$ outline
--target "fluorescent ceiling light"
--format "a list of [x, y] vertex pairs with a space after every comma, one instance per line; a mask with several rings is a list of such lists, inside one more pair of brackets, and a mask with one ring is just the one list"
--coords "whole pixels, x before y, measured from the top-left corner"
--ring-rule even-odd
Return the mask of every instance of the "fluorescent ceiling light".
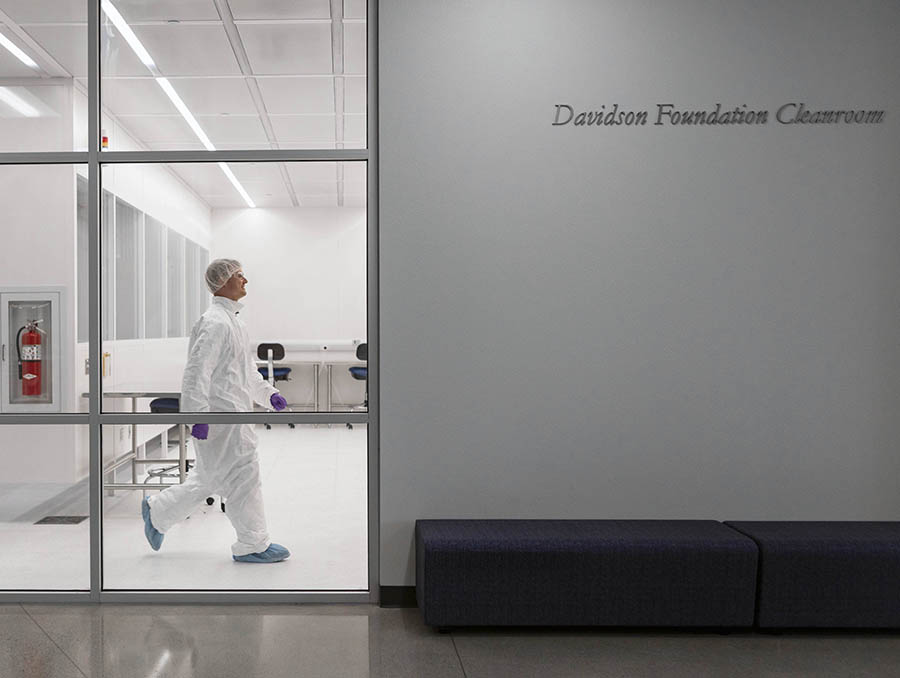
[[41, 117], [41, 112], [12, 90], [6, 87], [0, 87], [0, 100], [8, 105], [22, 115], [29, 118], [34, 118]]
[[[216, 150], [214, 146], [196, 119], [176, 91], [167, 78], [159, 76], [159, 71], [150, 55], [110, 0], [102, 0], [101, 5], [104, 11], [123, 36], [139, 58], [152, 72], [157, 83], [168, 97], [206, 149], [211, 152]], [[256, 207], [245, 190], [226, 163], [220, 161], [219, 166], [250, 208]]]
[[245, 190], [233, 173], [229, 166], [223, 162], [219, 162], [219, 166], [226, 176], [231, 182], [250, 208], [256, 208], [255, 204]]
[[132, 30], [118, 11], [112, 4], [110, 0], [102, 0], [101, 5], [103, 10], [125, 39], [138, 57], [148, 68], [155, 69], [155, 63], [152, 58]]
[[214, 146], [200, 126], [198, 122], [169, 82], [167, 78], [157, 77], [156, 82], [164, 91], [197, 136], [206, 149], [210, 151], [216, 150]]
[[25, 65], [38, 71], [40, 68], [36, 62], [32, 59], [22, 50], [4, 35], [0, 32], [0, 44], [4, 47]]

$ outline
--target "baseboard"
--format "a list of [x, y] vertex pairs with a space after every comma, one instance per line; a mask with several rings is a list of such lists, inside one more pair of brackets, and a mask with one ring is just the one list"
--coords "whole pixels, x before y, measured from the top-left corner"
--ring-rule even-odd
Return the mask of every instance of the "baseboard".
[[414, 586], [380, 586], [380, 606], [386, 608], [413, 608], [417, 607], [416, 594], [416, 590]]

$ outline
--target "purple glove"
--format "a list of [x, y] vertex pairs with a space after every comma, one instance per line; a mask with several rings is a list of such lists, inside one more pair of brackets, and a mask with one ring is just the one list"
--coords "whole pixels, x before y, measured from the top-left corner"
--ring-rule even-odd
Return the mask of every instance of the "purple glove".
[[196, 438], [202, 440], [206, 440], [208, 436], [209, 430], [209, 424], [196, 424], [192, 426], [191, 435]]
[[284, 410], [287, 406], [287, 400], [278, 393], [276, 393], [271, 396], [270, 401], [271, 405], [276, 411], [280, 411]]

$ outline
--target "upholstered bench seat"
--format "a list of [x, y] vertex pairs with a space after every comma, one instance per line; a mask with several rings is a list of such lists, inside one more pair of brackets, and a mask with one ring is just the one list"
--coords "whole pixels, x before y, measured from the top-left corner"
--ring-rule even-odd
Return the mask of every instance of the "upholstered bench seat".
[[758, 552], [753, 541], [716, 521], [647, 520], [419, 520], [416, 524], [417, 601], [427, 624], [439, 627], [495, 625], [556, 625], [744, 627], [753, 625]]
[[756, 541], [760, 551], [759, 604], [757, 623], [761, 628], [900, 628], [900, 522], [755, 522], [734, 521], [725, 523]]

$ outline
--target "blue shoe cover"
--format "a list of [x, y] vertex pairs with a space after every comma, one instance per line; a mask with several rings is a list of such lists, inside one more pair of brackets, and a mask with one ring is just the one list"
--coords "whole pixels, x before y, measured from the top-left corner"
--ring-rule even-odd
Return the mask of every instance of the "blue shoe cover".
[[144, 522], [144, 530], [146, 538], [154, 552], [159, 550], [165, 536], [157, 530], [152, 524], [150, 516], [150, 508], [148, 500], [145, 497], [142, 502], [142, 514]]
[[255, 553], [239, 556], [233, 554], [233, 559], [238, 562], [257, 563], [273, 563], [282, 561], [286, 559], [290, 556], [289, 550], [279, 544], [273, 543], [263, 552]]

